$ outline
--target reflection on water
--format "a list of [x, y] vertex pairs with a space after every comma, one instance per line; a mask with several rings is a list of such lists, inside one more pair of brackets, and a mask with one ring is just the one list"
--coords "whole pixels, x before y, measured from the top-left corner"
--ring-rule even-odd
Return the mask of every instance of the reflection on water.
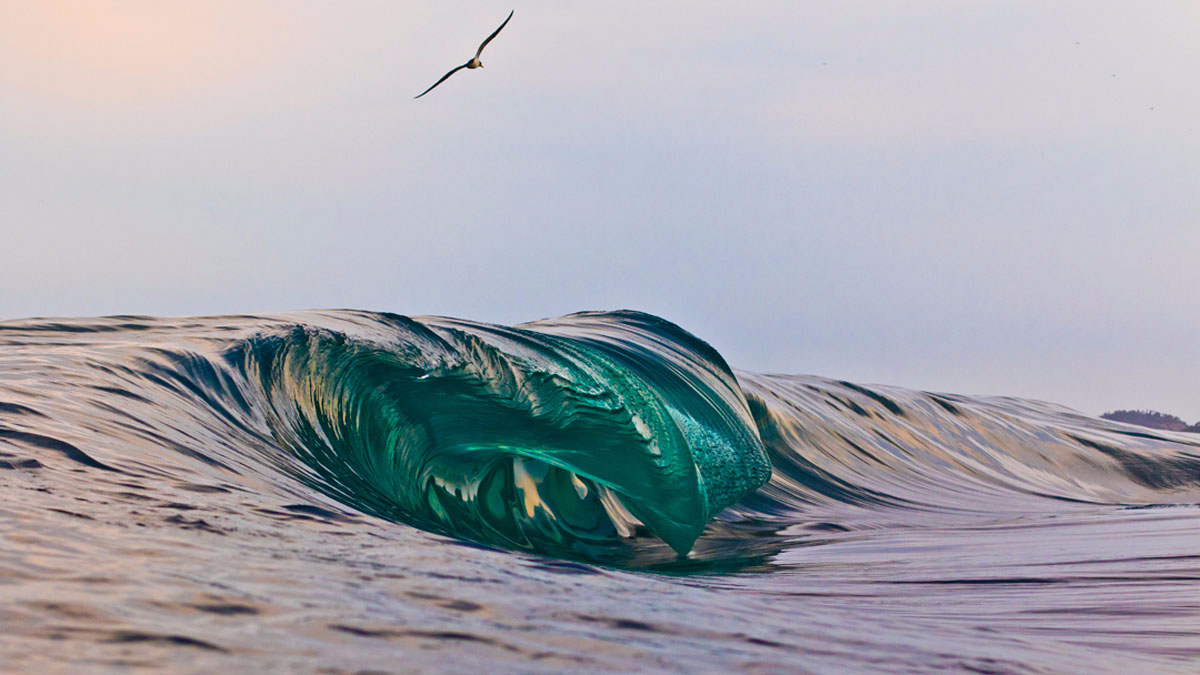
[[[510, 344], [486, 353], [487, 382], [508, 378], [509, 390], [474, 391], [447, 407], [372, 379], [381, 353], [337, 352], [348, 391], [307, 386], [300, 369], [269, 371], [287, 381], [263, 378], [264, 351], [248, 359], [247, 345], [300, 334], [377, 346], [421, 328], [393, 317], [347, 312], [285, 317], [169, 320], [138, 318], [0, 323], [0, 654], [5, 670], [117, 668], [359, 671], [442, 667], [560, 671], [565, 668], [1031, 672], [1196, 672], [1200, 662], [1200, 448], [1194, 436], [1135, 429], [1031, 401], [940, 395], [802, 377], [729, 374], [719, 356], [677, 329], [636, 315], [588, 315], [520, 329], [594, 341], [590, 352], [569, 341], [544, 352]], [[754, 455], [722, 454], [746, 428], [774, 467], [769, 484], [718, 512], [684, 558], [654, 533], [685, 517], [658, 504], [637, 473], [558, 454], [512, 456], [512, 443], [555, 449], [608, 433], [593, 448], [646, 463], [633, 415], [661, 433], [677, 433], [679, 462], [718, 462], [735, 475]], [[475, 489], [476, 500], [439, 494], [440, 512], [413, 496], [411, 468], [431, 466], [426, 482]], [[425, 387], [452, 354], [425, 346], [425, 369], [393, 379]], [[702, 488], [661, 487], [710, 503]], [[583, 372], [556, 370], [564, 350]], [[625, 352], [602, 348], [597, 325]], [[380, 454], [379, 447], [407, 447], [418, 455]], [[453, 321], [427, 322], [443, 340]]]

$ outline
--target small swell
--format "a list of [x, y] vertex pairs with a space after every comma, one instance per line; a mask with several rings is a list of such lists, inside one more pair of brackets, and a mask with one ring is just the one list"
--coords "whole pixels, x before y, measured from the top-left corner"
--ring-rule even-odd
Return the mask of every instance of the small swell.
[[742, 517], [768, 516], [801, 519], [818, 507], [844, 505], [868, 509], [894, 509], [949, 513], [998, 513], [1045, 509], [1052, 501], [1099, 504], [1200, 504], [1200, 440], [1183, 434], [1144, 434], [1115, 423], [1083, 417], [1064, 408], [1020, 399], [954, 397], [889, 387], [885, 390], [809, 376], [738, 374], [775, 470], [770, 484], [734, 507]]

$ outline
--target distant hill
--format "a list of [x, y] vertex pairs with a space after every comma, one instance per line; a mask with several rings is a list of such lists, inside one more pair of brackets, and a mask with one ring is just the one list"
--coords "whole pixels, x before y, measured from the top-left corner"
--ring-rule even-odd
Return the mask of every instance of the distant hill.
[[1179, 417], [1149, 410], [1117, 410], [1104, 413], [1100, 416], [1104, 419], [1161, 430], [1200, 433], [1200, 422], [1190, 426]]

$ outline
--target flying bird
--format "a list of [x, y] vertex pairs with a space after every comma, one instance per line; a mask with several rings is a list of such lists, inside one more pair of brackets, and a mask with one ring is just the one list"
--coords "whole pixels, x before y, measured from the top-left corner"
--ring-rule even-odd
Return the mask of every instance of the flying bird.
[[431, 91], [455, 73], [464, 68], [469, 69], [482, 68], [483, 66], [480, 57], [484, 49], [500, 32], [507, 24], [512, 17], [515, 10], [513, 10], [499, 27], [481, 43], [474, 57], [470, 61], [451, 70], [444, 75], [430, 87], [420, 94], [413, 98], [418, 99]]

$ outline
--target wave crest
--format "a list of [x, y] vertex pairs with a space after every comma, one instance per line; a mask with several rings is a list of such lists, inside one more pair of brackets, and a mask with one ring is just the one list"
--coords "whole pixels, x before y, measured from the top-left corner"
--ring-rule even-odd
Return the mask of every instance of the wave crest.
[[384, 317], [390, 330], [356, 335], [306, 324], [284, 334], [257, 336], [230, 352], [227, 358], [244, 372], [266, 405], [266, 422], [277, 440], [303, 462], [292, 471], [310, 484], [368, 512], [488, 543], [535, 550], [584, 553], [613, 543], [642, 524], [677, 551], [685, 554], [713, 516], [769, 479], [769, 463], [732, 374], [712, 349], [666, 321], [636, 313], [577, 315], [558, 320], [507, 328], [455, 320]]

